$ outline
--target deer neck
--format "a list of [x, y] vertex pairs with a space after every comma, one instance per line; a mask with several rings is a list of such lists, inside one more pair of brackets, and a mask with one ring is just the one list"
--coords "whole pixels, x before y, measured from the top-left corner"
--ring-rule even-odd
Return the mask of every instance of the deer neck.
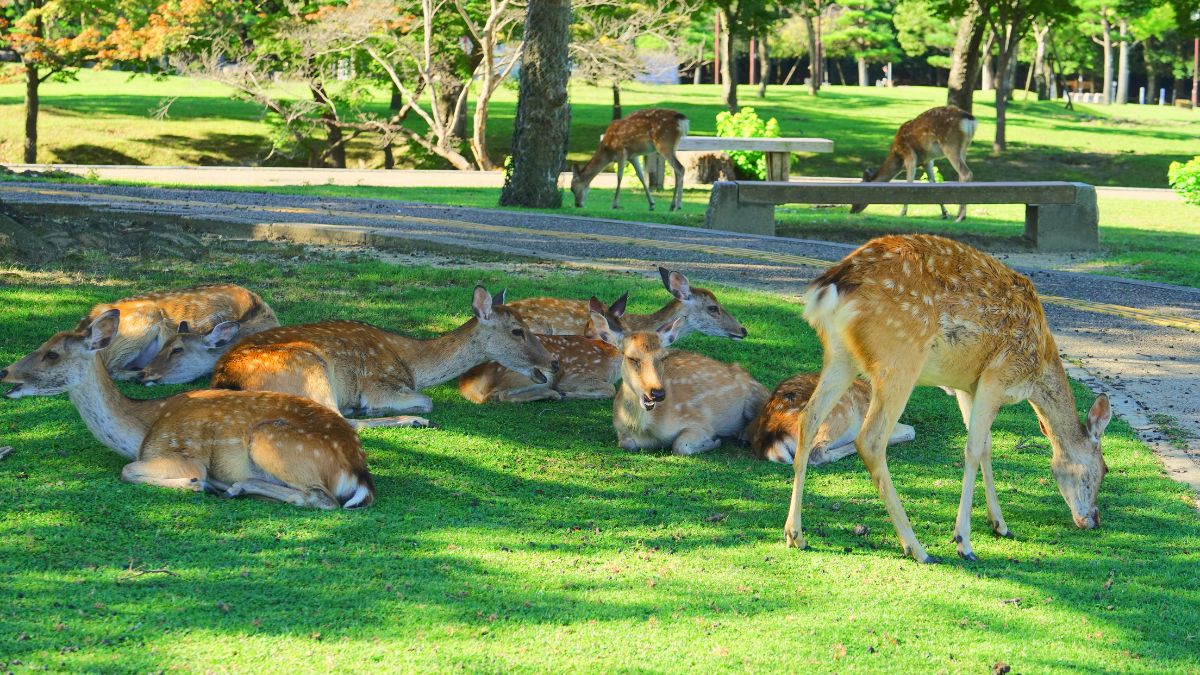
[[617, 153], [601, 144], [593, 155], [580, 171], [580, 175], [584, 182], [588, 184], [615, 159]]
[[137, 400], [128, 398], [117, 389], [104, 365], [103, 359], [97, 354], [91, 365], [92, 371], [83, 381], [68, 390], [68, 395], [88, 428], [97, 439], [123, 457], [132, 460], [137, 459], [141, 444], [154, 420], [160, 411], [166, 399]]
[[686, 310], [683, 303], [677, 299], [673, 299], [656, 312], [649, 314], [634, 314], [626, 315], [630, 330], [637, 331], [653, 331], [665, 323], [673, 321], [684, 314]]
[[1052, 447], [1054, 459], [1065, 458], [1075, 461], [1077, 451], [1091, 446], [1086, 431], [1080, 423], [1076, 406], [1076, 402], [1061, 364], [1055, 353], [1054, 360], [1048, 363], [1045, 370], [1030, 396], [1029, 400]]
[[391, 336], [393, 340], [404, 340], [401, 353], [406, 355], [405, 364], [412, 374], [415, 389], [419, 390], [440, 384], [461, 375], [473, 367], [488, 361], [478, 321], [474, 318], [450, 332], [435, 338], [426, 340], [415, 340], [398, 336]]
[[904, 158], [898, 153], [892, 150], [885, 159], [872, 182], [890, 182], [899, 172], [905, 168]]

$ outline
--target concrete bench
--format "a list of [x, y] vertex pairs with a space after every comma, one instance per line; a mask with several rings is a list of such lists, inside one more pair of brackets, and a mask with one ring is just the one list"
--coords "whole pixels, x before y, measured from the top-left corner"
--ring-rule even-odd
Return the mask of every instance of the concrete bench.
[[799, 183], [735, 181], [719, 181], [714, 183], [705, 222], [707, 228], [770, 235], [775, 235], [774, 206], [781, 204], [905, 204], [1026, 204], [1024, 236], [1040, 251], [1098, 250], [1098, 211], [1094, 186], [1071, 182], [919, 183]]
[[[682, 151], [757, 151], [766, 153], [768, 181], [785, 181], [789, 180], [791, 154], [795, 152], [822, 153], [832, 153], [834, 149], [833, 141], [828, 139], [791, 137], [785, 138], [753, 138], [686, 136], [681, 140], [677, 150]], [[651, 189], [658, 190], [663, 189], [665, 168], [665, 160], [658, 153], [645, 156], [645, 164]]]

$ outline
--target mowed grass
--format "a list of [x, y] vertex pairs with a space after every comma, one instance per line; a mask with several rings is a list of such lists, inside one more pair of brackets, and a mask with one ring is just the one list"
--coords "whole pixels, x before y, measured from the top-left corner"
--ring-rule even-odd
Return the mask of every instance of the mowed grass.
[[[82, 71], [77, 82], [44, 84], [40, 133], [41, 161], [67, 163], [177, 165], [258, 165], [268, 158], [271, 132], [258, 106], [231, 98], [231, 90], [211, 82], [174, 77], [155, 79], [111, 71]], [[1099, 185], [1165, 187], [1168, 163], [1200, 154], [1200, 113], [1167, 107], [1077, 105], [1069, 111], [1058, 101], [1025, 101], [1018, 92], [1008, 112], [1009, 151], [993, 157], [994, 109], [991, 92], [978, 92], [975, 112], [982, 123], [968, 157], [977, 180], [1076, 180]], [[741, 89], [740, 105], [754, 107], [762, 117], [777, 117], [786, 136], [819, 136], [835, 140], [835, 153], [797, 157], [793, 166], [798, 175], [859, 176], [863, 167], [881, 162], [899, 125], [929, 107], [945, 104], [945, 90], [933, 87], [867, 88], [840, 86], [825, 88], [818, 97], [809, 96], [799, 86], [776, 87], [760, 100], [749, 87]], [[625, 112], [652, 106], [676, 108], [690, 117], [692, 134], [715, 135], [715, 116], [724, 109], [716, 85], [653, 86], [629, 83], [622, 94]], [[587, 159], [611, 118], [611, 89], [575, 82], [571, 83], [572, 127], [569, 157], [573, 162]], [[0, 162], [20, 162], [23, 129], [21, 84], [0, 84]], [[489, 117], [488, 142], [497, 164], [509, 151], [516, 100], [515, 88], [503, 87], [496, 94]], [[373, 168], [382, 167], [382, 152], [364, 137], [349, 146], [349, 165]], [[440, 169], [444, 164], [413, 149], [399, 153], [402, 166]], [[275, 156], [269, 160], [272, 164], [304, 165], [304, 158]], [[371, 109], [385, 114], [389, 94], [381, 91]], [[159, 120], [154, 113], [165, 101], [173, 101], [168, 116]], [[280, 93], [308, 97], [308, 93], [282, 83]]]
[[[1185, 489], [1166, 478], [1159, 463], [1121, 420], [1114, 421], [1104, 443], [1109, 472], [1098, 500], [1104, 526], [1091, 532], [1076, 529], [1049, 473], [1049, 449], [1028, 406], [1006, 408], [994, 426], [994, 454], [999, 493], [1016, 540], [988, 536], [981, 496], [975, 508], [977, 564], [961, 562], [949, 541], [958, 500], [964, 434], [955, 402], [936, 389], [918, 390], [903, 419], [917, 428], [917, 441], [892, 448], [890, 467], [919, 537], [945, 564], [924, 567], [904, 559], [871, 482], [856, 458], [809, 471], [805, 516], [812, 551], [786, 550], [782, 537], [791, 469], [754, 459], [733, 444], [694, 458], [617, 448], [606, 401], [473, 406], [447, 385], [432, 390], [439, 430], [368, 429], [362, 437], [378, 489], [377, 504], [363, 511], [324, 513], [259, 501], [234, 501], [119, 482], [120, 459], [92, 438], [65, 396], [1, 402], [0, 437], [16, 451], [0, 464], [0, 668], [64, 670], [293, 671], [297, 670], [476, 671], [850, 671], [987, 672], [1001, 662], [1020, 672], [1194, 671], [1200, 631], [1200, 522]], [[508, 287], [510, 297], [632, 294], [632, 311], [651, 311], [667, 297], [657, 282], [638, 276], [476, 265], [394, 266], [376, 260], [255, 247], [210, 250], [193, 261], [88, 257], [41, 269], [11, 265], [0, 272], [0, 363], [15, 360], [79, 317], [93, 303], [184, 283], [241, 282], [260, 292], [288, 324], [335, 317], [360, 319], [417, 336], [440, 333], [467, 319], [471, 286]], [[767, 385], [820, 364], [820, 347], [795, 304], [761, 293], [715, 287], [725, 306], [745, 323], [751, 336], [744, 344], [691, 335], [678, 346], [741, 363]], [[133, 396], [161, 395], [174, 390], [128, 388]], [[1081, 412], [1092, 397], [1077, 387]]]

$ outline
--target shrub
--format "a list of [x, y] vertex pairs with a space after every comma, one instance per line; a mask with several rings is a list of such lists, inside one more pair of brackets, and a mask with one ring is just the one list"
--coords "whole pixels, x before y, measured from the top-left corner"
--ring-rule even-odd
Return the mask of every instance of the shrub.
[[1186, 202], [1196, 205], [1200, 205], [1200, 155], [1186, 163], [1172, 162], [1168, 172], [1168, 181], [1171, 186]]
[[[764, 122], [756, 113], [753, 107], [744, 107], [738, 113], [720, 112], [716, 118], [717, 137], [759, 137], [772, 138], [781, 136], [779, 124], [774, 117]], [[766, 159], [764, 153], [747, 151], [732, 151], [728, 153], [738, 172], [748, 177], [755, 177], [759, 180], [765, 180], [767, 175]]]

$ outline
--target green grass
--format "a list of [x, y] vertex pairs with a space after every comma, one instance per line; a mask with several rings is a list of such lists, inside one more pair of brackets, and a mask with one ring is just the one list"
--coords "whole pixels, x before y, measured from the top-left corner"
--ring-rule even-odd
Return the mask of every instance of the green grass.
[[[83, 71], [78, 82], [44, 84], [40, 136], [43, 162], [169, 165], [244, 165], [261, 163], [269, 150], [269, 131], [256, 105], [231, 99], [228, 90], [213, 83], [176, 78], [131, 78], [125, 73]], [[1098, 185], [1165, 187], [1168, 164], [1200, 154], [1200, 113], [1157, 106], [1112, 107], [1081, 105], [1068, 112], [1057, 102], [1023, 101], [1019, 92], [1009, 109], [1009, 152], [991, 157], [994, 111], [989, 92], [978, 93], [976, 112], [982, 124], [969, 157], [977, 179], [1077, 180]], [[829, 87], [818, 97], [807, 96], [801, 87], [772, 87], [766, 99], [758, 99], [749, 88], [742, 89], [741, 104], [755, 107], [763, 117], [777, 116], [785, 135], [828, 137], [836, 142], [836, 153], [796, 158], [797, 174], [859, 176], [863, 166], [881, 161], [899, 124], [932, 106], [944, 104], [944, 90], [930, 87], [875, 88]], [[713, 135], [716, 115], [722, 109], [717, 86], [654, 86], [629, 84], [622, 95], [626, 111], [655, 105], [676, 108], [690, 116], [692, 134]], [[572, 126], [570, 158], [577, 161], [588, 157], [611, 118], [610, 89], [576, 82], [571, 84]], [[0, 162], [19, 162], [22, 144], [21, 84], [0, 84]], [[498, 92], [491, 109], [488, 138], [493, 155], [507, 154], [515, 108], [516, 89], [505, 87]], [[382, 154], [365, 139], [350, 146], [350, 166], [382, 167]], [[413, 150], [400, 156], [407, 165], [427, 168], [441, 165]], [[166, 119], [154, 119], [151, 112], [168, 100], [175, 100]], [[381, 92], [374, 107], [383, 113], [388, 98]], [[274, 158], [273, 163], [302, 164], [304, 159]]]
[[[890, 465], [919, 537], [948, 563], [922, 567], [904, 559], [870, 481], [856, 458], [809, 472], [806, 518], [812, 551], [787, 550], [781, 539], [792, 472], [729, 446], [694, 458], [618, 450], [607, 401], [474, 406], [445, 385], [432, 390], [439, 430], [375, 429], [362, 434], [379, 493], [376, 504], [365, 511], [328, 513], [123, 484], [117, 478], [122, 461], [92, 438], [64, 396], [0, 403], [0, 437], [16, 451], [0, 464], [0, 668], [66, 671], [521, 670], [558, 671], [936, 671], [980, 673], [1003, 661], [1017, 672], [1194, 671], [1200, 630], [1200, 523], [1186, 492], [1119, 420], [1104, 441], [1109, 473], [1100, 495], [1103, 528], [1077, 531], [1049, 473], [1049, 450], [1027, 405], [1005, 409], [994, 426], [994, 451], [999, 493], [1016, 540], [988, 537], [981, 503], [976, 505], [976, 564], [960, 562], [949, 541], [958, 499], [964, 434], [955, 402], [934, 388], [918, 391], [903, 419], [918, 429], [918, 440], [892, 449]], [[9, 363], [74, 321], [93, 303], [180, 283], [252, 282], [288, 323], [347, 316], [416, 335], [447, 330], [466, 318], [471, 285], [507, 286], [513, 299], [540, 294], [580, 297], [631, 289], [634, 312], [654, 308], [666, 295], [655, 282], [635, 276], [537, 270], [513, 274], [493, 267], [410, 266], [237, 244], [188, 261], [83, 257], [50, 268], [0, 267], [0, 363]], [[820, 367], [819, 345], [794, 305], [760, 293], [718, 288], [722, 301], [751, 331], [745, 344], [691, 336], [680, 346], [741, 363], [770, 387], [791, 373]], [[126, 388], [139, 396], [170, 392]], [[1079, 389], [1081, 410], [1091, 398]]]

